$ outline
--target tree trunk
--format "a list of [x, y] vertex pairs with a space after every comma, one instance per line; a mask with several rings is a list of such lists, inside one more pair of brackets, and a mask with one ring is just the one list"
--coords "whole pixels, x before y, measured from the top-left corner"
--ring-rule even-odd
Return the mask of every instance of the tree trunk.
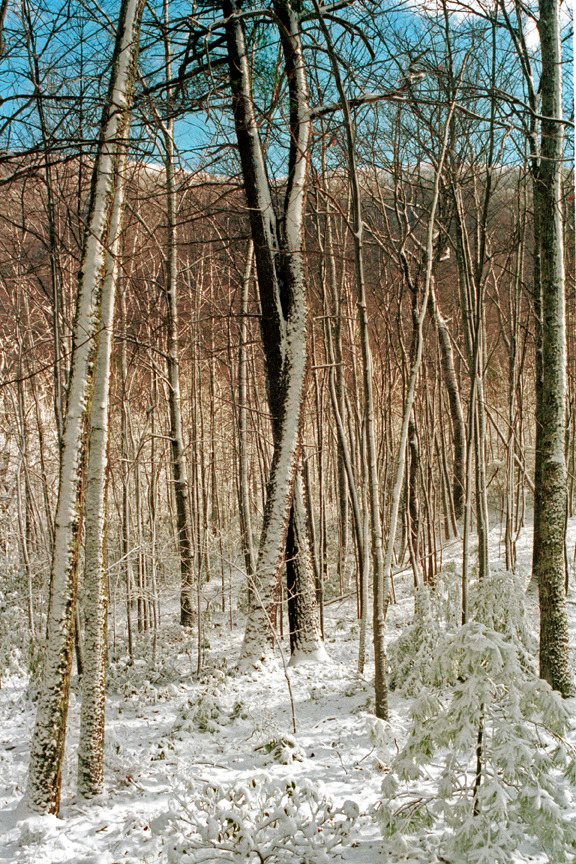
[[[254, 587], [256, 601], [248, 616], [241, 658], [242, 665], [250, 665], [267, 655], [273, 639], [273, 620], [277, 583], [286, 555], [286, 546], [291, 515], [299, 505], [293, 501], [300, 456], [302, 416], [306, 386], [307, 352], [306, 336], [307, 308], [302, 251], [307, 182], [309, 141], [311, 126], [304, 65], [300, 41], [298, 16], [287, 0], [279, 0], [273, 7], [279, 23], [290, 96], [290, 148], [288, 181], [282, 223], [276, 217], [252, 97], [250, 75], [242, 22], [237, 16], [239, 8], [235, 3], [225, 0], [223, 8], [227, 21], [226, 29], [234, 116], [245, 189], [249, 207], [262, 315], [261, 330], [266, 360], [268, 397], [272, 418], [274, 451], [268, 484], [257, 570], [258, 579]], [[309, 541], [302, 543], [303, 532], [307, 533], [307, 520], [298, 518], [292, 525], [292, 538], [298, 538], [299, 551], [309, 550]], [[313, 659], [313, 652], [322, 650], [319, 628], [312, 623], [310, 634], [318, 633], [301, 646]], [[298, 565], [303, 578], [314, 588], [313, 572], [307, 555]], [[296, 593], [304, 599], [309, 594], [307, 589]]]
[[[166, 175], [167, 238], [166, 259], [166, 290], [168, 321], [168, 346], [167, 355], [171, 453], [181, 578], [180, 624], [187, 627], [193, 626], [195, 619], [195, 584], [191, 543], [189, 499], [183, 440], [181, 407], [179, 352], [177, 287], [178, 273], [178, 253], [176, 239], [176, 195], [174, 173], [174, 149], [173, 124], [171, 120], [163, 129], [165, 151], [164, 160]], [[168, 70], [167, 74], [170, 79], [170, 53], [169, 45], [166, 49]]]
[[43, 678], [32, 742], [26, 801], [33, 809], [57, 815], [59, 811], [69, 695], [77, 588], [77, 569], [81, 507], [81, 492], [87, 423], [93, 384], [92, 368], [97, 347], [97, 338], [101, 317], [101, 296], [107, 250], [110, 244], [110, 219], [118, 177], [118, 162], [123, 145], [127, 137], [139, 42], [139, 28], [145, 0], [123, 0], [114, 52], [110, 87], [101, 125], [101, 133], [93, 177], [90, 204], [80, 273], [71, 370], [67, 401], [51, 572], [51, 595]]
[[453, 502], [456, 519], [461, 519], [463, 512], [465, 474], [466, 440], [466, 428], [460, 395], [460, 390], [455, 365], [451, 339], [447, 323], [440, 309], [435, 293], [434, 279], [431, 285], [429, 303], [430, 313], [437, 331], [439, 344], [443, 377], [448, 396], [454, 445], [453, 482]]
[[310, 546], [310, 534], [308, 524], [308, 514], [305, 501], [302, 458], [301, 455], [295, 482], [295, 489], [288, 531], [286, 547], [286, 563], [291, 656], [290, 665], [296, 665], [301, 662], [324, 661], [327, 655], [323, 646]]
[[375, 664], [375, 711], [377, 718], [388, 719], [388, 702], [386, 678], [385, 621], [389, 590], [389, 578], [386, 573], [384, 562], [380, 505], [380, 492], [375, 435], [375, 422], [372, 357], [370, 343], [364, 265], [362, 205], [355, 151], [355, 132], [348, 102], [339, 69], [337, 57], [329, 32], [322, 16], [318, 2], [314, 0], [314, 4], [327, 46], [331, 66], [342, 105], [346, 135], [350, 190], [352, 203], [352, 224], [355, 256], [357, 303], [362, 355], [364, 418], [366, 429], [367, 470], [368, 478], [373, 579], [373, 629]]
[[126, 617], [129, 660], [133, 663], [134, 655], [132, 617], [131, 613], [133, 598], [133, 574], [131, 552], [131, 518], [130, 495], [131, 456], [128, 429], [128, 369], [127, 346], [127, 317], [126, 300], [124, 292], [120, 292], [121, 336], [120, 363], [121, 389], [121, 444], [120, 448], [121, 456], [122, 501], [121, 524], [121, 557], [125, 588], [126, 604]]
[[253, 261], [253, 241], [250, 240], [247, 253], [245, 269], [242, 284], [240, 334], [240, 340], [238, 354], [238, 475], [239, 497], [239, 511], [244, 558], [250, 587], [248, 594], [252, 595], [251, 585], [256, 571], [256, 561], [254, 551], [250, 498], [247, 441], [247, 347], [248, 334], [247, 321], [250, 282], [252, 277]]
[[118, 274], [118, 259], [121, 247], [120, 236], [124, 198], [124, 183], [122, 175], [124, 164], [123, 160], [118, 166], [118, 181], [113, 204], [110, 228], [111, 247], [107, 256], [106, 274], [102, 291], [102, 320], [94, 372], [94, 387], [89, 431], [85, 502], [85, 552], [84, 655], [85, 659], [82, 677], [82, 697], [78, 768], [78, 793], [87, 799], [104, 792], [104, 758], [105, 694], [107, 655], [107, 610], [108, 606], [106, 562], [106, 496], [108, 461], [109, 397], [115, 297]]
[[563, 148], [562, 109], [562, 61], [559, 0], [539, 0], [540, 16], [538, 26], [541, 41], [542, 71], [541, 75], [542, 115], [540, 164], [537, 180], [538, 189], [540, 264], [542, 315], [542, 388], [536, 420], [540, 433], [538, 460], [539, 470], [536, 475], [539, 517], [534, 539], [534, 575], [538, 583], [540, 603], [540, 675], [565, 697], [574, 693], [569, 660], [568, 626], [565, 593], [566, 562], [565, 549], [567, 482], [565, 451], [566, 429], [566, 361], [565, 294], [562, 207], [562, 164]]

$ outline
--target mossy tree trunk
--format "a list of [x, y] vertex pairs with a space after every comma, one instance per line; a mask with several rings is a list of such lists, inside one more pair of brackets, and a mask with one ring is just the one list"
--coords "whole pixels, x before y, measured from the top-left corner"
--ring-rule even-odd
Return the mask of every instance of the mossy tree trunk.
[[[301, 452], [302, 419], [307, 378], [307, 303], [303, 256], [303, 229], [306, 203], [311, 122], [298, 14], [288, 0], [277, 0], [273, 7], [273, 15], [280, 32], [290, 103], [290, 149], [286, 195], [281, 215], [276, 212], [254, 105], [249, 62], [239, 4], [225, 0], [223, 10], [227, 20], [226, 28], [233, 110], [246, 196], [248, 202], [261, 309], [261, 332], [266, 361], [268, 398], [272, 420], [274, 451], [268, 484], [253, 603], [248, 617], [240, 664], [249, 665], [265, 657], [273, 641], [273, 627], [278, 579], [286, 558], [295, 555], [291, 577], [294, 581], [293, 602], [292, 621], [310, 619], [293, 633], [292, 651], [312, 659], [324, 656], [317, 610], [313, 598], [315, 589], [308, 534], [308, 522], [303, 495], [295, 495], [298, 474], [302, 471]], [[287, 542], [290, 538], [292, 549], [287, 553]]]
[[112, 245], [111, 229], [119, 179], [119, 169], [128, 136], [130, 114], [137, 64], [140, 24], [146, 0], [124, 0], [121, 6], [107, 100], [103, 113], [97, 155], [95, 163], [79, 279], [77, 303], [73, 334], [73, 346], [61, 456], [58, 501], [55, 520], [50, 589], [50, 600], [43, 677], [32, 741], [26, 798], [30, 808], [46, 813], [59, 814], [74, 635], [74, 624], [77, 599], [77, 567], [79, 548], [86, 435], [93, 390], [93, 366], [97, 352], [102, 315], [102, 295], [109, 249]]
[[118, 261], [121, 245], [120, 236], [124, 198], [123, 165], [119, 165], [119, 180], [116, 191], [111, 222], [111, 247], [108, 255], [102, 297], [102, 318], [94, 374], [94, 385], [89, 432], [85, 503], [85, 550], [84, 655], [80, 736], [78, 759], [78, 792], [84, 797], [89, 798], [104, 792], [104, 760], [105, 694], [107, 663], [107, 620], [108, 600], [106, 562], [106, 513], [108, 458], [110, 379], [115, 298], [118, 275]]
[[566, 366], [565, 289], [562, 210], [562, 166], [563, 144], [562, 109], [562, 58], [560, 24], [560, 0], [540, 0], [538, 28], [541, 42], [541, 145], [539, 170], [535, 179], [539, 229], [542, 356], [541, 390], [537, 402], [538, 451], [537, 455], [536, 492], [538, 519], [535, 525], [533, 567], [539, 590], [540, 610], [540, 676], [566, 697], [574, 692], [569, 660], [569, 646], [565, 591], [566, 571], [565, 542], [566, 527], [567, 477], [565, 449], [567, 416], [566, 405]]

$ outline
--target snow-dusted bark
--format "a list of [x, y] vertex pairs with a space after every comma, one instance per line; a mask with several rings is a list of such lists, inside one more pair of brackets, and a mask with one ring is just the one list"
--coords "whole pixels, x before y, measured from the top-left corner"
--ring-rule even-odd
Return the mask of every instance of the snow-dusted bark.
[[328, 659], [322, 640], [318, 605], [316, 601], [316, 587], [314, 582], [308, 526], [308, 513], [305, 503], [302, 458], [296, 475], [292, 512], [289, 524], [286, 548], [286, 566], [291, 657], [289, 666], [303, 662], [324, 661]]
[[[306, 81], [297, 14], [288, 0], [279, 0], [273, 5], [279, 26], [290, 97], [290, 131], [291, 135], [287, 191], [281, 221], [276, 216], [252, 99], [250, 70], [246, 50], [242, 21], [237, 16], [239, 8], [235, 3], [225, 0], [223, 8], [227, 21], [226, 28], [234, 115], [246, 195], [248, 200], [262, 314], [261, 329], [266, 360], [268, 395], [273, 427], [274, 451], [269, 481], [254, 591], [255, 602], [248, 617], [241, 659], [242, 666], [254, 663], [265, 656], [273, 640], [272, 620], [278, 579], [286, 557], [286, 542], [293, 505], [295, 484], [300, 458], [301, 431], [307, 367], [307, 304], [302, 251], [308, 168], [308, 155], [311, 126]], [[302, 643], [302, 650], [313, 653], [322, 650], [319, 630], [312, 625]], [[314, 592], [313, 571], [305, 555], [299, 565], [301, 574]], [[301, 537], [307, 528], [303, 519], [293, 533]], [[308, 596], [308, 585], [300, 594], [302, 600]]]
[[539, 589], [540, 607], [540, 675], [565, 696], [573, 694], [573, 681], [569, 658], [569, 646], [565, 591], [565, 544], [567, 489], [567, 473], [565, 453], [566, 427], [566, 357], [565, 290], [562, 211], [562, 167], [563, 145], [562, 110], [562, 57], [559, 0], [540, 0], [538, 29], [540, 34], [542, 71], [541, 78], [542, 115], [540, 164], [536, 180], [537, 188], [536, 200], [539, 211], [540, 280], [542, 313], [542, 371], [541, 390], [536, 420], [539, 428], [538, 470], [536, 476], [539, 518], [535, 526], [533, 566]]
[[81, 491], [87, 422], [93, 385], [93, 369], [102, 314], [102, 291], [110, 242], [110, 226], [118, 179], [118, 167], [127, 137], [138, 50], [139, 30], [145, 0], [124, 0], [121, 8], [107, 103], [103, 114], [97, 159], [95, 165], [79, 281], [73, 336], [73, 347], [61, 457], [59, 489], [51, 570], [51, 588], [43, 678], [31, 748], [30, 764], [26, 797], [29, 805], [36, 810], [55, 814], [59, 812], [74, 633], [74, 616], [77, 598], [77, 568], [81, 503]]
[[284, 367], [287, 380], [286, 393], [280, 420], [283, 426], [282, 435], [275, 445], [269, 480], [267, 485], [266, 504], [257, 568], [257, 579], [255, 587], [255, 602], [248, 617], [241, 656], [241, 665], [249, 665], [264, 658], [269, 650], [273, 634], [271, 624], [277, 583], [285, 558], [287, 534], [294, 492], [294, 487], [300, 448], [300, 429], [304, 396], [306, 361], [305, 339], [299, 338], [298, 330], [305, 326], [301, 311], [294, 322], [289, 322], [291, 332], [288, 338], [286, 361]]
[[118, 178], [110, 223], [110, 243], [102, 292], [102, 319], [94, 370], [94, 386], [90, 418], [85, 496], [85, 542], [84, 665], [82, 677], [82, 699], [80, 737], [78, 759], [78, 793], [86, 798], [104, 792], [104, 759], [105, 695], [107, 656], [107, 577], [105, 569], [105, 548], [106, 496], [108, 456], [110, 379], [115, 299], [118, 276], [118, 261], [124, 198], [123, 165], [121, 161], [118, 165]]
[[[307, 361], [306, 331], [306, 290], [302, 249], [308, 173], [308, 154], [310, 143], [311, 127], [305, 67], [300, 38], [298, 16], [291, 3], [277, 0], [274, 7], [279, 20], [290, 99], [290, 120], [291, 142], [288, 186], [285, 200], [282, 239], [285, 280], [293, 301], [302, 305], [305, 317], [299, 331]], [[309, 524], [303, 488], [303, 468], [301, 453], [296, 473], [286, 549], [288, 577], [293, 596], [290, 606], [292, 663], [327, 659], [322, 640], [310, 546]], [[278, 429], [279, 435], [284, 433], [284, 429]]]

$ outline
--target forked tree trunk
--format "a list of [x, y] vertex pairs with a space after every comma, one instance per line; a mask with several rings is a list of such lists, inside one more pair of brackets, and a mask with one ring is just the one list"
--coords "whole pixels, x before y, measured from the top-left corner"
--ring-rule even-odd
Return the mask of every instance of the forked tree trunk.
[[73, 351], [67, 401], [51, 572], [51, 594], [43, 678], [31, 748], [30, 764], [26, 797], [31, 807], [42, 812], [59, 814], [62, 774], [69, 696], [77, 589], [77, 570], [82, 483], [86, 433], [93, 382], [92, 368], [97, 348], [97, 339], [101, 318], [102, 289], [110, 238], [110, 223], [118, 179], [118, 164], [127, 136], [138, 52], [140, 24], [145, 0], [124, 0], [121, 8], [107, 102], [103, 114], [98, 152], [93, 177], [89, 210], [79, 281], [77, 307], [74, 328]]
[[539, 0], [540, 17], [538, 24], [541, 43], [542, 71], [541, 75], [542, 113], [540, 165], [537, 180], [538, 191], [536, 202], [539, 208], [541, 297], [542, 305], [542, 385], [536, 420], [540, 434], [536, 479], [539, 517], [534, 537], [534, 574], [538, 584], [540, 603], [540, 675], [565, 696], [573, 694], [573, 681], [570, 667], [568, 629], [565, 592], [566, 566], [565, 549], [567, 486], [565, 449], [567, 416], [566, 409], [566, 360], [565, 293], [562, 208], [562, 167], [563, 145], [562, 110], [562, 59], [559, 0]]
[[[252, 98], [250, 73], [242, 21], [238, 16], [239, 5], [225, 0], [223, 10], [227, 20], [226, 31], [235, 124], [250, 219], [262, 313], [261, 330], [266, 360], [268, 397], [273, 425], [274, 451], [268, 484], [257, 569], [258, 579], [254, 586], [255, 602], [248, 617], [241, 657], [241, 665], [250, 665], [268, 654], [273, 638], [273, 613], [278, 579], [286, 557], [286, 547], [291, 513], [303, 506], [303, 496], [295, 496], [296, 477], [299, 470], [303, 412], [307, 365], [307, 308], [302, 247], [307, 184], [309, 144], [311, 125], [298, 16], [288, 0], [279, 0], [273, 5], [280, 31], [290, 96], [290, 149], [288, 182], [281, 225], [276, 215]], [[324, 653], [316, 608], [313, 603], [311, 625], [294, 633], [293, 647], [311, 659]], [[304, 545], [302, 532], [308, 533], [306, 512], [293, 523], [292, 538], [299, 538], [299, 550], [309, 549], [309, 541]], [[309, 555], [303, 554], [297, 565], [299, 576], [314, 588], [314, 578]], [[302, 603], [309, 595], [307, 587], [295, 592], [294, 602]]]

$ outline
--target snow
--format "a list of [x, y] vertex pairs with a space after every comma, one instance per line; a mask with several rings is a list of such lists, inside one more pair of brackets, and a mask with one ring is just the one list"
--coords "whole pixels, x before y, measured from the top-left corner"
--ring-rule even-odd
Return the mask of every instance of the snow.
[[[21, 674], [2, 679], [0, 698], [0, 861], [14, 864], [152, 864], [173, 861], [167, 840], [185, 803], [200, 801], [210, 786], [226, 791], [256, 781], [256, 794], [290, 781], [320, 788], [346, 813], [355, 801], [360, 814], [351, 829], [351, 845], [336, 848], [330, 860], [353, 864], [386, 862], [373, 809], [380, 799], [386, 749], [393, 756], [406, 739], [412, 700], [394, 690], [390, 695], [390, 723], [377, 720], [370, 711], [373, 704], [372, 657], [368, 658], [366, 677], [357, 673], [358, 630], [354, 597], [334, 601], [326, 606], [327, 662], [283, 667], [279, 656], [247, 674], [239, 674], [235, 666], [240, 650], [242, 625], [230, 631], [226, 615], [214, 613], [205, 633], [210, 645], [201, 678], [195, 676], [196, 657], [193, 637], [177, 625], [179, 611], [178, 588], [175, 584], [171, 599], [166, 597], [162, 628], [158, 631], [154, 662], [152, 633], [138, 638], [135, 663], [129, 667], [124, 644], [119, 641], [111, 663], [107, 712], [106, 761], [106, 794], [87, 802], [76, 797], [76, 762], [80, 710], [78, 681], [72, 681], [67, 757], [64, 768], [61, 817], [31, 815], [22, 807], [35, 706], [27, 693], [27, 679]], [[389, 608], [387, 639], [393, 641], [413, 616], [412, 577], [410, 572], [395, 577], [398, 603]], [[531, 531], [525, 530], [518, 545], [519, 561], [527, 573], [531, 553]], [[576, 646], [576, 599], [573, 588], [569, 601], [572, 647]], [[576, 539], [576, 520], [571, 521], [568, 540], [569, 560], [573, 562]], [[503, 550], [498, 527], [491, 534], [493, 557]], [[292, 732], [292, 713], [286, 675], [293, 693], [296, 733]], [[180, 861], [222, 860], [217, 857], [191, 857], [191, 853]], [[450, 546], [450, 554], [457, 558], [459, 546]], [[542, 856], [531, 859], [546, 864]]]
[[319, 648], [309, 651], [298, 650], [294, 651], [290, 658], [288, 665], [291, 667], [308, 664], [329, 663], [330, 659], [323, 645], [322, 644]]

